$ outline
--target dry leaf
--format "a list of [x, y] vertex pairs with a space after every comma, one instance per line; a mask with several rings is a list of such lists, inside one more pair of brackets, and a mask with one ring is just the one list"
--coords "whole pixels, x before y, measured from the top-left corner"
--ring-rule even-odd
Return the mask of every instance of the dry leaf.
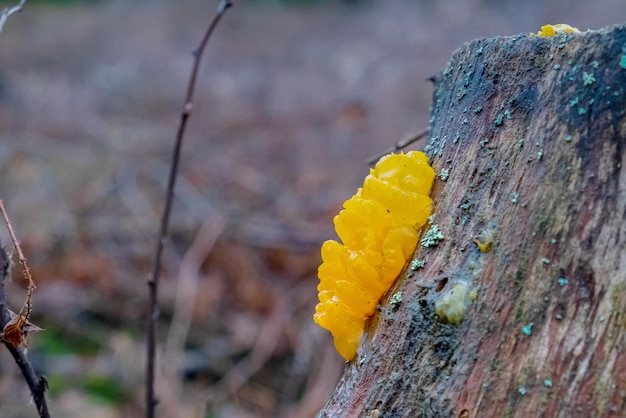
[[28, 348], [27, 342], [28, 338], [28, 332], [34, 331], [35, 332], [44, 330], [27, 320], [27, 319], [24, 315], [20, 314], [19, 315], [9, 310], [11, 317], [10, 321], [5, 325], [2, 334], [2, 339], [14, 347], [17, 347], [21, 344]]

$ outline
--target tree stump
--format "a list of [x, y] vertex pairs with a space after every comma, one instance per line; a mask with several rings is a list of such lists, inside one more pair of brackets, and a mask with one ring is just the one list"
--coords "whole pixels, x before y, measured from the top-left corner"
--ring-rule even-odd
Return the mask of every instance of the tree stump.
[[[626, 25], [607, 29], [545, 38], [525, 35], [475, 40], [458, 49], [443, 72], [436, 76], [428, 153], [435, 171], [447, 180], [437, 180], [432, 192], [436, 222], [446, 238], [436, 247], [418, 246], [413, 260], [425, 260], [424, 268], [404, 271], [392, 290], [382, 299], [356, 361], [348, 365], [334, 395], [318, 416], [330, 417], [626, 417], [626, 139]], [[464, 314], [461, 323], [452, 324], [437, 316], [434, 308], [461, 283], [473, 294], [463, 300]]]

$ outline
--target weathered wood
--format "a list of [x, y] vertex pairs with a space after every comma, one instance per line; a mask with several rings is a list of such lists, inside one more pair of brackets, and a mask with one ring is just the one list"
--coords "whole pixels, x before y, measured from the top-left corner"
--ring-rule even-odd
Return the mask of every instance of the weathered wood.
[[[609, 29], [551, 38], [520, 36], [476, 40], [457, 49], [445, 70], [436, 77], [429, 151], [435, 171], [449, 170], [448, 180], [436, 182], [433, 192], [437, 221], [446, 238], [435, 248], [418, 247], [415, 258], [427, 260], [424, 269], [406, 272], [382, 303], [356, 362], [349, 364], [332, 398], [318, 416], [325, 417], [626, 417], [626, 145], [626, 25]], [[478, 297], [469, 303], [464, 320], [458, 325], [445, 324], [434, 315], [434, 304], [458, 281], [470, 282]], [[494, 237], [493, 250], [483, 254], [472, 240], [479, 235], [482, 242]], [[389, 301], [390, 295], [402, 291], [402, 303], [396, 311]]]

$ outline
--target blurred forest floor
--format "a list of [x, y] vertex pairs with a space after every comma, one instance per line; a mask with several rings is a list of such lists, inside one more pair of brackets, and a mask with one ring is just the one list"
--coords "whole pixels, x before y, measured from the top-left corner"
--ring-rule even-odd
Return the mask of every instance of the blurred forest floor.
[[[622, 0], [581, 1], [389, 0], [351, 5], [330, 1], [308, 6], [293, 6], [241, 1], [227, 15], [209, 45], [196, 92], [195, 106], [185, 143], [160, 296], [158, 397], [161, 417], [311, 417], [328, 399], [344, 367], [327, 334], [313, 323], [320, 243], [333, 236], [332, 218], [367, 174], [366, 158], [427, 127], [432, 87], [426, 79], [444, 68], [452, 50], [472, 38], [536, 31], [545, 23], [569, 23], [583, 30], [626, 21], [626, 3]], [[217, 1], [115, 1], [55, 5], [27, 1], [25, 11], [10, 18], [0, 37], [0, 190], [37, 282], [33, 321], [47, 330], [32, 336], [29, 354], [38, 371], [47, 375], [52, 415], [67, 417], [141, 417], [143, 398], [145, 280], [150, 269], [173, 139], [191, 63], [191, 54], [217, 5]], [[25, 385], [5, 349], [0, 352], [0, 417], [36, 416]], [[10, 306], [17, 310], [24, 299], [24, 284], [16, 273], [7, 289]], [[1, 233], [3, 246], [9, 244], [7, 233]]]

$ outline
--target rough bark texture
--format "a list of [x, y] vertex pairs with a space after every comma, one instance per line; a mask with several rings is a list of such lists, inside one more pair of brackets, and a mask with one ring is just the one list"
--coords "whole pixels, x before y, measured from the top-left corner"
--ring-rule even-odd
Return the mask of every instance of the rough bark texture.
[[[373, 319], [357, 360], [348, 366], [332, 398], [318, 416], [325, 417], [626, 417], [626, 156], [626, 25], [609, 29], [547, 39], [524, 35], [472, 41], [456, 51], [446, 69], [436, 77], [430, 142], [427, 148], [436, 171], [449, 170], [448, 181], [437, 181], [433, 191], [436, 220], [446, 239], [434, 248], [418, 247], [414, 258], [427, 261], [423, 269], [405, 272], [381, 303], [380, 311]], [[459, 281], [470, 282], [478, 297], [468, 304], [464, 319], [459, 325], [445, 324], [434, 313], [435, 302]], [[472, 240], [478, 236], [483, 243], [493, 238], [492, 251], [483, 254]], [[390, 295], [402, 292], [402, 304], [390, 304]]]

